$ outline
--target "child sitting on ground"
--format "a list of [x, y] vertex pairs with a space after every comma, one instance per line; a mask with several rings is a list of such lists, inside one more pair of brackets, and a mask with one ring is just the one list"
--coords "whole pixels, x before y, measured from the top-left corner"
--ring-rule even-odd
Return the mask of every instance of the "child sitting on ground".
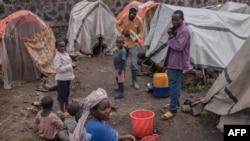
[[53, 101], [52, 97], [48, 96], [44, 96], [42, 100], [42, 104], [43, 110], [39, 111], [36, 116], [35, 119], [35, 124], [39, 125], [38, 126], [38, 132], [39, 136], [45, 139], [49, 139], [52, 140], [57, 138], [57, 134], [63, 129], [63, 122], [59, 119], [57, 115], [52, 112], [53, 102]]
[[76, 102], [73, 102], [69, 104], [67, 108], [67, 110], [70, 115], [70, 117], [65, 119], [64, 122], [64, 124], [67, 129], [69, 135], [69, 139], [72, 140], [72, 136], [76, 126], [77, 126], [77, 121], [76, 123], [75, 117], [78, 112], [80, 109], [80, 104]]

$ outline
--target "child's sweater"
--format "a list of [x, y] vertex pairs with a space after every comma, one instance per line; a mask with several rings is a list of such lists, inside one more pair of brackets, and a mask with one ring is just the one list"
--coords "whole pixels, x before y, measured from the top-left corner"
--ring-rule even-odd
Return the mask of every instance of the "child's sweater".
[[58, 80], [71, 80], [75, 78], [73, 77], [75, 77], [73, 72], [72, 61], [68, 53], [66, 52], [62, 53], [58, 51], [57, 51], [55, 56], [54, 59], [54, 66], [56, 73], [55, 79]]
[[41, 116], [41, 112], [42, 111], [38, 112], [35, 118], [35, 124], [39, 125], [38, 126], [38, 132], [39, 136], [40, 136], [46, 139], [53, 139], [55, 138], [57, 133], [61, 130], [63, 129], [63, 122], [59, 119], [57, 115], [51, 112], [47, 117], [43, 117]]

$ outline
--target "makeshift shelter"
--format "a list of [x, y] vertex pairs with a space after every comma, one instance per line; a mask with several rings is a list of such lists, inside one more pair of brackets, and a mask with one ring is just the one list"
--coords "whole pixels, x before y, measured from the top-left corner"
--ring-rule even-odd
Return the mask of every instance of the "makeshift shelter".
[[239, 13], [246, 14], [250, 14], [250, 7], [246, 4], [234, 2], [227, 2], [223, 4], [219, 10], [219, 11], [230, 12]]
[[4, 82], [4, 88], [8, 89], [11, 88], [11, 84], [17, 80], [31, 81], [40, 78], [41, 74], [47, 75], [54, 72], [53, 65], [53, 58], [55, 53], [55, 49], [54, 45], [55, 39], [52, 31], [45, 22], [36, 15], [29, 11], [25, 10], [20, 10], [10, 15], [4, 19], [0, 21], [0, 39], [0, 63], [2, 66], [2, 78]]
[[156, 3], [153, 1], [148, 1], [144, 3], [134, 0], [135, 1], [132, 1], [126, 5], [123, 9], [116, 17], [117, 21], [118, 20], [123, 16], [126, 14], [128, 14], [130, 5], [133, 4], [138, 6], [139, 10], [137, 14], [142, 20], [143, 22], [143, 34], [142, 36], [143, 40], [146, 38], [150, 29], [150, 23], [154, 15], [154, 13], [156, 9], [159, 4], [160, 3]]
[[[67, 48], [68, 51], [75, 51], [80, 52], [84, 54], [93, 55], [94, 53], [94, 49], [98, 49], [106, 53], [113, 53], [116, 49], [115, 42], [116, 38], [119, 34], [115, 26], [116, 21], [115, 17], [107, 5], [106, 5], [100, 0], [94, 2], [90, 2], [86, 0], [76, 3], [71, 11], [67, 35], [67, 37], [69, 44]], [[102, 49], [98, 48], [102, 46]]]
[[250, 37], [249, 37], [232, 59], [214, 83], [206, 95], [204, 103], [206, 104], [204, 109], [211, 112], [221, 116], [220, 122], [217, 127], [223, 131], [223, 125], [228, 124], [250, 124], [250, 86], [249, 88], [250, 82], [249, 77], [250, 67], [249, 62], [250, 64]]
[[211, 5], [203, 7], [202, 8], [213, 10], [227, 12], [239, 13], [244, 14], [250, 14], [250, 8], [247, 4], [235, 2], [227, 1], [229, 2], [227, 2], [223, 4]]
[[234, 13], [214, 11], [212, 10], [197, 8], [193, 8], [174, 6], [169, 5], [165, 4], [160, 4], [157, 8], [153, 18], [151, 22], [149, 34], [144, 42], [144, 44], [148, 49], [146, 53], [146, 56], [156, 63], [160, 63], [165, 59], [166, 53], [168, 48], [166, 43], [168, 36], [167, 32], [168, 28], [172, 27], [171, 16], [172, 18], [172, 13], [176, 10], [182, 10], [184, 13], [184, 22], [188, 27], [190, 31], [191, 35], [191, 50], [190, 54], [192, 62], [196, 68], [211, 68], [215, 70], [223, 70], [227, 65], [232, 58], [248, 37], [250, 34], [250, 15]]

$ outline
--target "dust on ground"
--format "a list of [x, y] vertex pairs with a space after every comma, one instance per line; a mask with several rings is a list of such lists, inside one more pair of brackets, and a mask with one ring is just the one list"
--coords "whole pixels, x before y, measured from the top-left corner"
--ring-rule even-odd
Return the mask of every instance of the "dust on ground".
[[[161, 114], [167, 110], [163, 108], [163, 105], [169, 102], [169, 98], [159, 98], [154, 96], [146, 91], [146, 85], [148, 82], [152, 82], [152, 77], [148, 76], [138, 76], [138, 81], [140, 86], [139, 90], [132, 89], [129, 69], [128, 67], [126, 73], [125, 94], [125, 98], [121, 100], [113, 100], [113, 94], [114, 96], [113, 88], [116, 84], [113, 74], [113, 56], [97, 56], [99, 57], [81, 58], [78, 62], [78, 66], [75, 72], [76, 78], [73, 82], [72, 80], [70, 101], [75, 100], [80, 101], [92, 91], [100, 87], [105, 89], [110, 97], [111, 101], [116, 104], [117, 108], [111, 113], [111, 117], [108, 124], [119, 131], [120, 134], [133, 134], [129, 113], [137, 109], [146, 109], [154, 111], [155, 115], [153, 132], [160, 135], [159, 141], [223, 141], [223, 135], [216, 127], [219, 118], [206, 113], [196, 117], [188, 113], [183, 113], [180, 109], [176, 116], [169, 120], [163, 122], [160, 118]], [[42, 141], [42, 139], [36, 134], [34, 122], [35, 112], [32, 108], [32, 103], [35, 101], [39, 101], [43, 96], [48, 95], [52, 96], [54, 100], [54, 104], [53, 111], [55, 112], [59, 110], [58, 104], [56, 100], [56, 91], [50, 91], [46, 92], [36, 91], [42, 80], [36, 80], [38, 81], [27, 82], [18, 84], [15, 88], [8, 90], [3, 89], [3, 84], [1, 81], [0, 94], [0, 103], [1, 107], [0, 112], [0, 141]], [[189, 93], [182, 89], [180, 103], [182, 104], [188, 98], [203, 97], [207, 92]]]

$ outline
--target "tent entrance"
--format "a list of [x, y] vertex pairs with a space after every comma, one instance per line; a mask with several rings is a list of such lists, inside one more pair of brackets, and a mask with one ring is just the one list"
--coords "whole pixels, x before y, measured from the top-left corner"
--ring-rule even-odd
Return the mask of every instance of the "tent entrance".
[[93, 51], [92, 49], [93, 54], [91, 55], [96, 56], [102, 54], [104, 54], [105, 48], [106, 50], [107, 45], [103, 43], [103, 39], [100, 37], [99, 39], [98, 37], [98, 41], [93, 47]]

